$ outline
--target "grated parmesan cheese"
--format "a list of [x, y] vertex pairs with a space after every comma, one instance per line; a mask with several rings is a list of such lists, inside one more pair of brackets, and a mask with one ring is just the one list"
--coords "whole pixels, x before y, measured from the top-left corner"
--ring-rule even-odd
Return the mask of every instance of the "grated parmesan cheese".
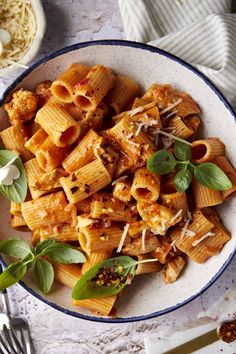
[[155, 262], [159, 260], [156, 258], [152, 258], [154, 259], [149, 259], [138, 261], [138, 264], [146, 263], [151, 262]]
[[163, 232], [167, 231], [166, 230], [166, 221], [161, 221], [161, 227]]
[[184, 209], [180, 209], [170, 220], [170, 224], [174, 223], [175, 220], [182, 214], [183, 210]]
[[129, 176], [127, 175], [123, 175], [125, 176], [122, 176], [115, 180], [111, 183], [112, 186], [125, 179]]
[[173, 139], [184, 143], [190, 146], [192, 146], [192, 143], [191, 143], [187, 141], [172, 134], [166, 132], [160, 129], [158, 129], [157, 128], [156, 133], [161, 134], [165, 136], [169, 137]]
[[143, 111], [148, 109], [156, 105], [155, 102], [150, 102], [152, 103], [149, 103], [143, 106], [140, 106], [126, 112], [130, 117], [132, 117], [138, 113], [143, 112]]
[[138, 127], [135, 133], [135, 136], [138, 136], [141, 130], [143, 125], [145, 124], [141, 122], [142, 123], [139, 123]]
[[[143, 126], [145, 131], [146, 131], [148, 127], [150, 127], [154, 125], [157, 125], [158, 123], [159, 122], [155, 120], [151, 120], [147, 122], [141, 122], [137, 123], [138, 125], [137, 129], [135, 133], [135, 136], [138, 136], [142, 128]], [[148, 119], [148, 116], [147, 117]]]
[[189, 230], [187, 230], [185, 234], [185, 235], [189, 237], [193, 237], [197, 234], [193, 231]]
[[182, 229], [180, 237], [180, 240], [179, 240], [181, 243], [185, 235], [188, 228], [189, 222], [190, 224], [190, 219], [188, 219], [185, 224], [183, 228]]
[[146, 229], [143, 229], [142, 232], [142, 239], [141, 237], [142, 245], [142, 250], [145, 251], [145, 241]]
[[160, 111], [160, 115], [162, 115], [167, 112], [171, 110], [171, 109], [175, 107], [182, 102], [182, 99], [181, 98], [177, 100], [177, 101], [170, 105], [166, 108]]
[[132, 132], [126, 135], [125, 136], [127, 139], [131, 139], [133, 137], [133, 133]]
[[140, 144], [137, 143], [129, 140], [127, 141], [132, 145], [137, 146], [135, 147], [140, 147]]
[[176, 110], [174, 110], [171, 112], [164, 118], [162, 119], [165, 119], [169, 118], [173, 115], [178, 113], [178, 111]]
[[124, 244], [126, 237], [127, 236], [130, 225], [130, 224], [127, 223], [124, 227], [123, 233], [122, 233], [120, 241], [116, 252], [119, 253], [120, 253]]
[[4, 45], [2, 54], [0, 57], [0, 68], [8, 67], [11, 63], [25, 68], [19, 61], [26, 53], [30, 47], [32, 43], [36, 33], [37, 27], [37, 23], [35, 15], [33, 11], [32, 6], [30, 1], [22, 0], [8, 0], [4, 2], [4, 6], [0, 7], [1, 28], [5, 30], [10, 34], [11, 40], [8, 44]]
[[132, 117], [138, 113], [142, 112], [145, 108], [142, 106], [138, 106], [140, 107], [137, 107], [127, 112], [130, 117]]
[[172, 248], [173, 246], [173, 248], [176, 253], [176, 245], [175, 245], [177, 240], [175, 238], [175, 241], [174, 239], [170, 245]]
[[188, 219], [192, 220], [192, 215], [190, 211], [188, 209], [187, 212], [186, 211]]
[[206, 234], [204, 235], [200, 238], [201, 239], [195, 240], [192, 244], [193, 248], [194, 247], [204, 240], [205, 239], [209, 237], [215, 236], [215, 233], [210, 231]]

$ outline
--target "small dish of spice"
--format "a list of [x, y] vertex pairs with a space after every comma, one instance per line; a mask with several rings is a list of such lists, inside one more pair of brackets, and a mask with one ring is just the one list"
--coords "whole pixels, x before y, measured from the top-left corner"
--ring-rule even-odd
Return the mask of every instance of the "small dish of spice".
[[5, 0], [4, 5], [0, 5], [0, 78], [8, 76], [14, 73], [17, 68], [27, 68], [27, 65], [37, 54], [44, 36], [46, 27], [46, 20], [41, 0]]

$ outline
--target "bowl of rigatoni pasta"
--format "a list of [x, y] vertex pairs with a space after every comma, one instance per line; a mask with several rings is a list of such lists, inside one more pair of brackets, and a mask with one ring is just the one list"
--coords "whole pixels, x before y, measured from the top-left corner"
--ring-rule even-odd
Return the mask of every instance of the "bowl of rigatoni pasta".
[[1, 291], [18, 281], [25, 289], [50, 306], [72, 316], [100, 322], [125, 322], [142, 320], [158, 316], [177, 309], [200, 295], [217, 280], [232, 259], [236, 248], [235, 202], [236, 186], [235, 157], [232, 153], [236, 150], [235, 131], [235, 115], [229, 103], [208, 79], [189, 64], [170, 54], [154, 47], [130, 41], [106, 40], [76, 44], [57, 51], [40, 60], [28, 69], [7, 89], [1, 102], [0, 198], [1, 222], [0, 230], [2, 261], [7, 268], [0, 278]]

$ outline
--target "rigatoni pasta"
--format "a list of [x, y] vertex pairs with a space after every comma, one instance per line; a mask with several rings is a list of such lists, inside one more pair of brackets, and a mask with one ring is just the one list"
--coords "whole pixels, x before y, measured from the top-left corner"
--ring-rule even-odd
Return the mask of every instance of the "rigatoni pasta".
[[99, 135], [92, 129], [89, 130], [89, 131], [78, 144], [75, 148], [63, 161], [62, 165], [65, 170], [70, 173], [73, 172], [78, 169], [89, 163], [94, 159], [95, 159], [93, 149], [93, 145], [95, 141], [99, 138]]
[[193, 159], [192, 157], [193, 162], [198, 163], [206, 162], [208, 161], [212, 161], [215, 157], [225, 155], [225, 145], [217, 138], [209, 138], [207, 139], [197, 140], [192, 143], [192, 151]]
[[100, 160], [97, 159], [92, 162], [77, 170], [71, 174], [67, 177], [63, 177], [59, 180], [61, 185], [64, 190], [67, 197], [70, 202], [75, 204], [84, 199], [95, 193], [106, 186], [111, 182], [111, 177], [109, 173]]
[[91, 68], [84, 80], [81, 80], [77, 86], [74, 95], [74, 103], [85, 111], [88, 111], [96, 109], [104, 97], [113, 86], [115, 79], [111, 69], [100, 65], [96, 65], [92, 68]]
[[[99, 64], [91, 68], [84, 64], [75, 63], [69, 67], [52, 82], [38, 83], [34, 93], [26, 90], [17, 91], [6, 106], [12, 126], [0, 133], [5, 148], [17, 152], [23, 160], [28, 182], [29, 194], [23, 204], [11, 203], [10, 210], [12, 227], [20, 231], [30, 229], [32, 233], [32, 245], [52, 240], [73, 245], [84, 253], [86, 260], [82, 266], [75, 264], [58, 264], [52, 261], [55, 277], [61, 284], [71, 288], [94, 267], [113, 257], [128, 256], [139, 262], [133, 270], [136, 275], [161, 272], [164, 282], [170, 284], [177, 280], [187, 265], [187, 260], [202, 264], [210, 257], [218, 254], [231, 236], [222, 224], [213, 207], [236, 195], [236, 172], [225, 153], [225, 144], [217, 137], [196, 140], [195, 136], [201, 123], [200, 110], [193, 98], [169, 85], [153, 84], [143, 93], [134, 79], [121, 75], [115, 75], [111, 69]], [[74, 306], [81, 306], [106, 316], [110, 314], [116, 300], [116, 295], [72, 301]], [[213, 163], [224, 172], [233, 185], [229, 188], [221, 189], [214, 173], [210, 176], [214, 181], [216, 188], [212, 189], [197, 177], [201, 166], [211, 168]], [[17, 112], [17, 97], [22, 95], [38, 100], [38, 106], [25, 118], [13, 119], [12, 114]], [[161, 152], [165, 158], [156, 162], [164, 165], [164, 172], [158, 173], [149, 166], [150, 159]], [[103, 287], [105, 281], [101, 277], [94, 280]], [[14, 102], [14, 112], [8, 111]], [[181, 155], [180, 144], [185, 144]], [[126, 278], [127, 284], [133, 279]], [[180, 175], [188, 171], [189, 175]]]
[[193, 188], [193, 192], [195, 203], [197, 208], [203, 208], [207, 207], [221, 204], [223, 202], [223, 198], [221, 192], [217, 190], [214, 190], [205, 186], [201, 184], [194, 178], [193, 179], [192, 184]]
[[81, 129], [79, 123], [77, 122], [67, 113], [65, 109], [54, 103], [49, 103], [44, 106], [37, 112], [35, 120], [47, 133], [50, 137], [52, 141], [55, 145], [59, 147], [64, 147], [73, 144], [78, 138], [80, 134]]
[[131, 195], [138, 201], [146, 201], [154, 202], [158, 199], [160, 192], [160, 176], [153, 174], [150, 171], [146, 170], [148, 169], [143, 167], [137, 170], [136, 170], [131, 188]]
[[114, 110], [115, 114], [117, 114], [121, 112], [134, 98], [138, 96], [139, 91], [139, 87], [137, 83], [132, 79], [126, 76], [118, 75], [116, 78], [115, 86], [114, 87], [109, 93], [106, 99], [106, 101], [110, 107]]
[[67, 223], [71, 224], [74, 220], [75, 222], [76, 209], [74, 205], [69, 205], [66, 200], [65, 196], [63, 192], [59, 192], [57, 193], [53, 193], [47, 196], [44, 196], [31, 201], [29, 201], [22, 203], [21, 208], [22, 214], [27, 224], [31, 230], [39, 229], [40, 228], [55, 225], [62, 225], [63, 223]]
[[85, 78], [89, 71], [89, 67], [83, 64], [75, 64], [77, 63], [70, 65], [68, 69], [67, 69], [52, 83], [51, 90], [52, 94], [60, 101], [64, 102], [69, 103], [73, 102], [73, 96], [75, 89], [76, 85], [84, 78]]
[[9, 150], [11, 150], [19, 154], [23, 161], [26, 161], [32, 158], [33, 158], [33, 156], [31, 152], [24, 146], [27, 139], [26, 138], [22, 133], [18, 126], [14, 125], [4, 130], [0, 133], [0, 136], [5, 148]]
[[45, 171], [50, 171], [61, 165], [61, 163], [65, 157], [66, 151], [68, 150], [67, 147], [59, 147], [54, 144], [50, 137], [47, 137], [46, 139], [36, 152], [36, 159], [40, 167]]
[[37, 151], [45, 141], [46, 140], [48, 136], [46, 132], [41, 128], [39, 129], [38, 129], [32, 137], [25, 143], [25, 147], [35, 155]]

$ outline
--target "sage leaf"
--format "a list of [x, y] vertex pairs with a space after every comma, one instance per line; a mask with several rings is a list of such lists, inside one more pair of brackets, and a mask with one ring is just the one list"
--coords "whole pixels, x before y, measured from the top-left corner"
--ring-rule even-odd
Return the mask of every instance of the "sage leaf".
[[177, 162], [174, 157], [167, 149], [164, 149], [157, 152], [149, 159], [147, 163], [147, 167], [150, 172], [155, 173], [160, 175], [164, 175], [170, 173], [174, 170], [177, 163]]
[[11, 256], [23, 259], [24, 258], [30, 253], [31, 253], [31, 249], [29, 245], [26, 241], [22, 240], [14, 239], [6, 239], [8, 240], [1, 241], [0, 244], [0, 253], [2, 253]]
[[19, 261], [21, 262], [15, 262], [8, 266], [4, 272], [0, 274], [0, 291], [2, 291], [11, 286], [15, 284], [21, 279], [22, 279], [26, 272], [27, 271], [27, 267], [24, 261]]
[[181, 169], [176, 175], [174, 179], [174, 181], [177, 192], [183, 192], [187, 190], [191, 183], [192, 179], [192, 175], [191, 171], [187, 168], [183, 168], [185, 169]]
[[18, 179], [14, 180], [13, 181], [12, 185], [6, 185], [0, 184], [0, 192], [5, 198], [9, 200], [17, 203], [21, 203], [24, 202], [25, 198], [26, 198], [28, 185], [27, 184], [27, 179], [25, 169], [23, 164], [21, 160], [18, 156], [18, 155], [11, 151], [7, 150], [0, 150], [0, 168], [2, 168], [3, 167], [15, 157], [17, 157], [17, 159], [12, 163], [19, 169], [20, 173], [20, 177]]
[[48, 257], [53, 261], [62, 264], [83, 263], [87, 260], [83, 254], [83, 253], [69, 245], [60, 243], [55, 243], [45, 250], [44, 253]]
[[109, 296], [118, 294], [126, 285], [130, 284], [135, 275], [135, 271], [137, 263], [134, 259], [128, 256], [121, 256], [119, 257], [111, 258], [94, 266], [94, 267], [88, 270], [79, 280], [74, 287], [72, 291], [72, 297], [74, 300], [78, 300], [101, 297]]
[[39, 289], [45, 294], [47, 294], [50, 290], [52, 286], [54, 279], [54, 273], [53, 266], [47, 261], [43, 259], [40, 259], [36, 258], [34, 264], [33, 269], [33, 273], [37, 282]]
[[188, 145], [179, 141], [176, 141], [174, 145], [174, 154], [177, 159], [181, 161], [187, 161], [191, 160], [192, 156], [192, 154], [191, 147]]
[[213, 163], [209, 162], [205, 162], [195, 166], [194, 173], [194, 175], [197, 181], [203, 185], [209, 188], [222, 191], [225, 190], [232, 188], [232, 184], [228, 177], [226, 175], [218, 166]]

